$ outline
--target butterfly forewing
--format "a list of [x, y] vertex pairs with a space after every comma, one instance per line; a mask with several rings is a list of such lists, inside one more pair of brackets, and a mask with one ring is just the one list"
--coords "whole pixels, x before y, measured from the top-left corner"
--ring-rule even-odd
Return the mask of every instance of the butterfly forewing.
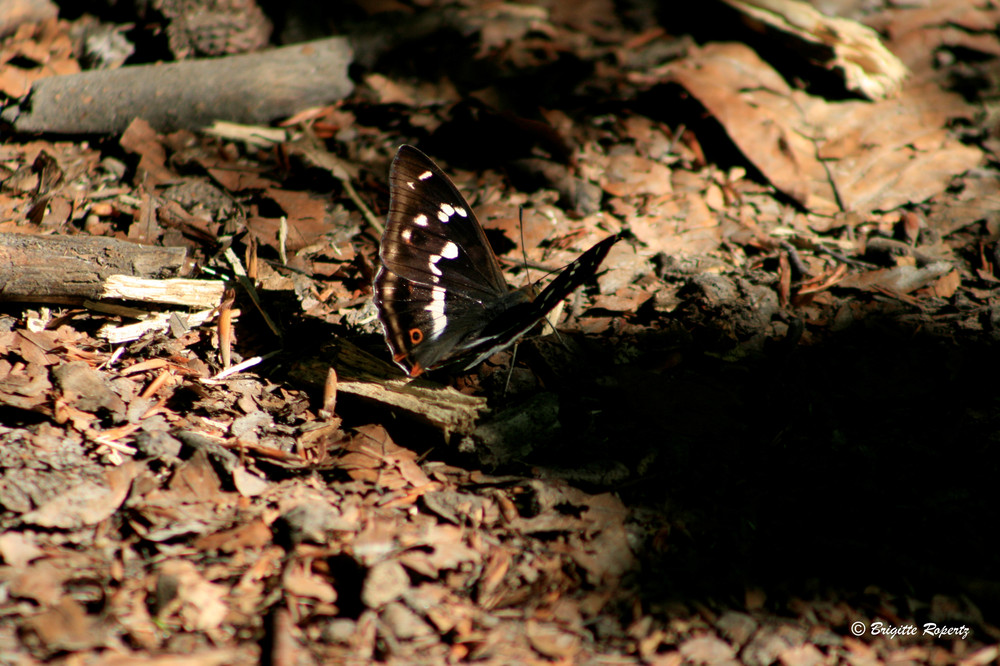
[[474, 213], [465, 199], [441, 169], [415, 147], [403, 145], [399, 150], [390, 170], [390, 203], [388, 219], [380, 250], [381, 262], [388, 269], [401, 277], [428, 285], [438, 285], [469, 298], [483, 301], [501, 297], [509, 291], [496, 258]]
[[390, 170], [390, 204], [386, 227], [380, 247], [380, 267], [374, 284], [375, 300], [387, 342], [397, 363], [414, 376], [446, 360], [457, 346], [476, 333], [489, 318], [490, 308], [505, 300], [510, 292], [495, 256], [471, 207], [443, 171], [418, 149], [404, 145], [398, 151]]

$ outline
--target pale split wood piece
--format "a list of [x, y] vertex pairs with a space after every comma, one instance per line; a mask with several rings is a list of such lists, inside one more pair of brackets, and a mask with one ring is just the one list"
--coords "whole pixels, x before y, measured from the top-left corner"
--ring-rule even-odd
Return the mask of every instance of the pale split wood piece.
[[807, 3], [796, 0], [723, 0], [728, 4], [752, 19], [803, 41], [829, 49], [831, 54], [829, 65], [842, 71], [848, 88], [874, 101], [895, 95], [900, 89], [909, 72], [904, 63], [885, 47], [876, 31], [854, 20], [825, 15]]
[[109, 278], [115, 275], [125, 275], [150, 279], [172, 278], [183, 274], [186, 258], [186, 249], [182, 247], [156, 247], [96, 236], [70, 236], [0, 233], [0, 301], [9, 301], [78, 304], [87, 299], [94, 300], [107, 297], [105, 292]]

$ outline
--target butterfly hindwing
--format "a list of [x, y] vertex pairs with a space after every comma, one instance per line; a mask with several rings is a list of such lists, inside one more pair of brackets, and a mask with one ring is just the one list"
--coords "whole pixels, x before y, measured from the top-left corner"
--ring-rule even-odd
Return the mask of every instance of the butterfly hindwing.
[[565, 268], [534, 301], [522, 290], [512, 291], [504, 280], [501, 268], [471, 207], [444, 172], [418, 149], [404, 145], [399, 149], [390, 170], [390, 207], [379, 253], [380, 265], [373, 284], [375, 304], [388, 346], [397, 362], [411, 377], [460, 359], [474, 358], [467, 369], [513, 343], [532, 328], [563, 299], [595, 273], [618, 236], [601, 241]]
[[[531, 301], [513, 305], [501, 315], [484, 327], [474, 345], [464, 349], [465, 353], [477, 355], [465, 369], [469, 369], [521, 337], [548, 315], [557, 305], [590, 278], [594, 276], [613, 245], [621, 239], [620, 234], [607, 238], [596, 244], [561, 271], [553, 281]], [[495, 345], [503, 341], [508, 341], [498, 347]]]
[[[490, 321], [489, 309], [497, 306], [475, 302], [437, 285], [430, 286], [400, 277], [383, 267], [378, 273], [375, 283], [376, 302], [386, 339], [395, 361], [413, 376], [444, 363], [464, 344], [477, 339], [485, 321]], [[518, 293], [510, 291], [512, 299]]]

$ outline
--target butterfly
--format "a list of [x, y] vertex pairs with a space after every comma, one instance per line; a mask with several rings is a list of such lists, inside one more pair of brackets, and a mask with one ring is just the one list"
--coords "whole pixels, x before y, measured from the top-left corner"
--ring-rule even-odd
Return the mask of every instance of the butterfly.
[[504, 279], [501, 267], [473, 210], [448, 176], [426, 155], [410, 145], [400, 146], [389, 172], [390, 204], [379, 252], [380, 265], [373, 284], [374, 301], [385, 339], [395, 361], [410, 377], [463, 360], [467, 371], [492, 355], [508, 347], [534, 327], [565, 298], [594, 275], [620, 235], [611, 236], [599, 242], [566, 267], [545, 289], [533, 299], [529, 289], [512, 289]]

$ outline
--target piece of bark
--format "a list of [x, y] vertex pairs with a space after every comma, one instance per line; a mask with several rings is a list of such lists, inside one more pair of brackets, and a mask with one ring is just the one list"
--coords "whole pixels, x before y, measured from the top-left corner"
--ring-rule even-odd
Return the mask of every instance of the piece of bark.
[[322, 356], [309, 359], [296, 364], [289, 373], [295, 380], [319, 389], [325, 385], [328, 369], [334, 366], [338, 376], [338, 394], [356, 397], [388, 407], [398, 415], [441, 431], [445, 440], [449, 441], [452, 435], [466, 436], [473, 431], [479, 418], [488, 411], [485, 398], [463, 394], [451, 387], [444, 386], [425, 379], [409, 379], [395, 366], [376, 358], [346, 340], [334, 339], [322, 350]]
[[202, 128], [217, 120], [245, 123], [264, 123], [290, 115], [306, 107], [326, 104], [346, 97], [354, 87], [346, 71], [352, 60], [352, 49], [345, 38], [331, 38], [250, 54], [156, 65], [144, 65], [45, 78], [33, 84], [31, 93], [23, 105], [6, 109], [1, 116], [19, 132], [38, 132], [80, 134], [120, 134], [134, 118], [144, 118], [159, 132]]
[[872, 100], [877, 100], [892, 96], [898, 92], [909, 73], [902, 61], [886, 48], [876, 31], [856, 21], [844, 18], [827, 16], [805, 2], [798, 0], [723, 0], [752, 20], [770, 27], [794, 38], [829, 51], [827, 66], [841, 70], [848, 88]]
[[266, 47], [272, 31], [272, 23], [254, 0], [159, 0], [156, 4], [157, 8], [167, 19], [166, 32], [170, 49], [177, 59], [183, 59], [194, 54], [212, 56], [252, 52]]
[[68, 304], [79, 304], [85, 299], [97, 300], [105, 297], [105, 283], [111, 275], [125, 275], [150, 278], [165, 278], [180, 274], [185, 264], [186, 249], [182, 247], [160, 247], [140, 245], [105, 237], [83, 236], [42, 236], [27, 234], [0, 233], [0, 301], [26, 301]]
[[[124, 314], [119, 316], [143, 317], [142, 321], [125, 325], [106, 324], [99, 329], [97, 337], [114, 344], [137, 340], [143, 336], [152, 333], [164, 333], [170, 330], [172, 323], [179, 319], [181, 324], [187, 328], [191, 328], [203, 325], [217, 315], [217, 310], [213, 309], [187, 314], [180, 314], [176, 312], [162, 312], [141, 314], [137, 312]], [[110, 308], [105, 304], [96, 304], [92, 302], [84, 302], [85, 306], [94, 311], [114, 313], [118, 308]]]

